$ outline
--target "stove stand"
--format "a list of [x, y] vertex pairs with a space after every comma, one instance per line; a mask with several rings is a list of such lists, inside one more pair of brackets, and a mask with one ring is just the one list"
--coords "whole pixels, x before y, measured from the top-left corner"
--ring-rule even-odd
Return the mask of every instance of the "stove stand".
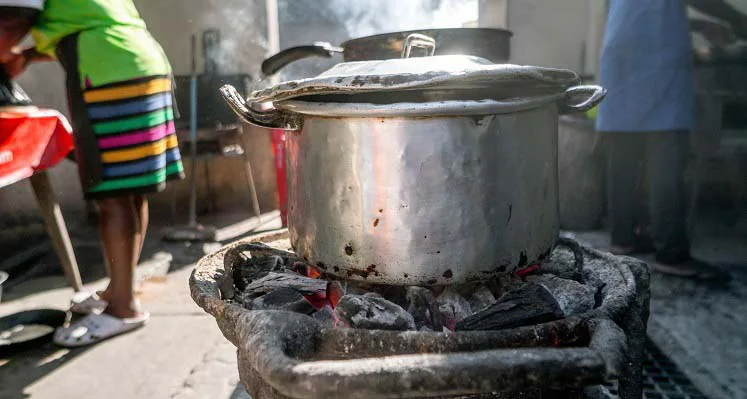
[[547, 323], [496, 331], [434, 332], [368, 330], [326, 327], [307, 315], [281, 310], [249, 310], [223, 299], [233, 288], [230, 270], [236, 259], [232, 254], [248, 243], [263, 242], [274, 247], [289, 248], [286, 231], [247, 238], [201, 259], [190, 280], [192, 296], [196, 303], [215, 318], [224, 336], [238, 348], [239, 371], [242, 383], [253, 398], [463, 398], [613, 398], [603, 384], [617, 381], [620, 399], [638, 399], [642, 397], [642, 367], [646, 325], [649, 311], [649, 276], [646, 264], [632, 258], [615, 256], [584, 247], [566, 240], [553, 253], [548, 262], [572, 265], [583, 257], [583, 278], [604, 287], [595, 307], [591, 312]]

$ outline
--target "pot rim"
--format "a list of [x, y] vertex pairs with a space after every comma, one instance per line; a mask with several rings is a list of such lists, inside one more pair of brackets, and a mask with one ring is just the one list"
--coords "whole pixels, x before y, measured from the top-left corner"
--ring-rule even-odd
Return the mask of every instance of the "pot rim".
[[490, 99], [457, 101], [413, 102], [407, 102], [387, 104], [327, 102], [319, 102], [296, 100], [288, 100], [273, 104], [279, 110], [308, 116], [329, 117], [452, 117], [483, 115], [495, 115], [526, 111], [555, 103], [564, 97], [564, 93], [554, 94], [534, 97], [499, 100]]
[[351, 94], [358, 95], [366, 93], [385, 92], [394, 95], [400, 91], [430, 92], [435, 90], [442, 91], [456, 91], [468, 89], [491, 89], [496, 91], [494, 96], [499, 97], [508, 89], [513, 92], [543, 88], [547, 92], [561, 93], [567, 89], [580, 83], [580, 78], [576, 73], [569, 70], [533, 66], [506, 64], [494, 64], [480, 57], [455, 55], [383, 60], [350, 62], [338, 64], [329, 70], [313, 78], [282, 82], [271, 87], [253, 91], [245, 101], [252, 103], [277, 102], [303, 97], [312, 97], [322, 95]]

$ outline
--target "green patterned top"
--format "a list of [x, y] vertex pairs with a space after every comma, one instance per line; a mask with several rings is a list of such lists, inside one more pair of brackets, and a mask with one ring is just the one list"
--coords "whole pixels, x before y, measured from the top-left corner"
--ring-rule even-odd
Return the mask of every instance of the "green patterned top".
[[54, 57], [57, 45], [64, 37], [78, 33], [78, 51], [81, 88], [87, 88], [154, 75], [166, 75], [171, 73], [171, 67], [161, 47], [149, 33], [132, 0], [46, 0], [43, 10], [37, 23], [32, 32], [38, 51]]

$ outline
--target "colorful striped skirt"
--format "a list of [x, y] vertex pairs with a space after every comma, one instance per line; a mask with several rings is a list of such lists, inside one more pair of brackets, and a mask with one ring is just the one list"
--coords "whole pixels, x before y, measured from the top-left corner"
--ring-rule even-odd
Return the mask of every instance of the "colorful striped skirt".
[[76, 154], [85, 199], [95, 199], [163, 191], [168, 180], [184, 178], [184, 173], [174, 126], [174, 105], [172, 85], [173, 80], [170, 75], [155, 75], [97, 86], [81, 88], [80, 74], [85, 72], [77, 69], [77, 43], [66, 45], [62, 42], [58, 54], [68, 74], [67, 86], [76, 146]]

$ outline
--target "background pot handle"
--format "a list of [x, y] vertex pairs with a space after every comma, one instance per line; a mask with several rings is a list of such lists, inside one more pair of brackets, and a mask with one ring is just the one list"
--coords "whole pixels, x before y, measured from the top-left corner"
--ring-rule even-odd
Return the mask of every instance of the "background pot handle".
[[403, 48], [401, 58], [410, 58], [412, 49], [415, 48], [422, 48], [427, 52], [427, 56], [433, 56], [435, 52], [436, 46], [436, 40], [426, 35], [414, 33], [407, 36], [403, 44]]
[[287, 65], [298, 60], [315, 56], [329, 58], [338, 53], [343, 53], [343, 48], [338, 47], [326, 42], [318, 42], [311, 45], [299, 46], [293, 47], [283, 50], [264, 60], [261, 65], [261, 71], [264, 76], [269, 76], [274, 74]]
[[603, 87], [595, 85], [583, 85], [569, 88], [565, 92], [559, 104], [559, 114], [565, 114], [583, 112], [587, 111], [597, 105], [606, 95], [607, 91]]

